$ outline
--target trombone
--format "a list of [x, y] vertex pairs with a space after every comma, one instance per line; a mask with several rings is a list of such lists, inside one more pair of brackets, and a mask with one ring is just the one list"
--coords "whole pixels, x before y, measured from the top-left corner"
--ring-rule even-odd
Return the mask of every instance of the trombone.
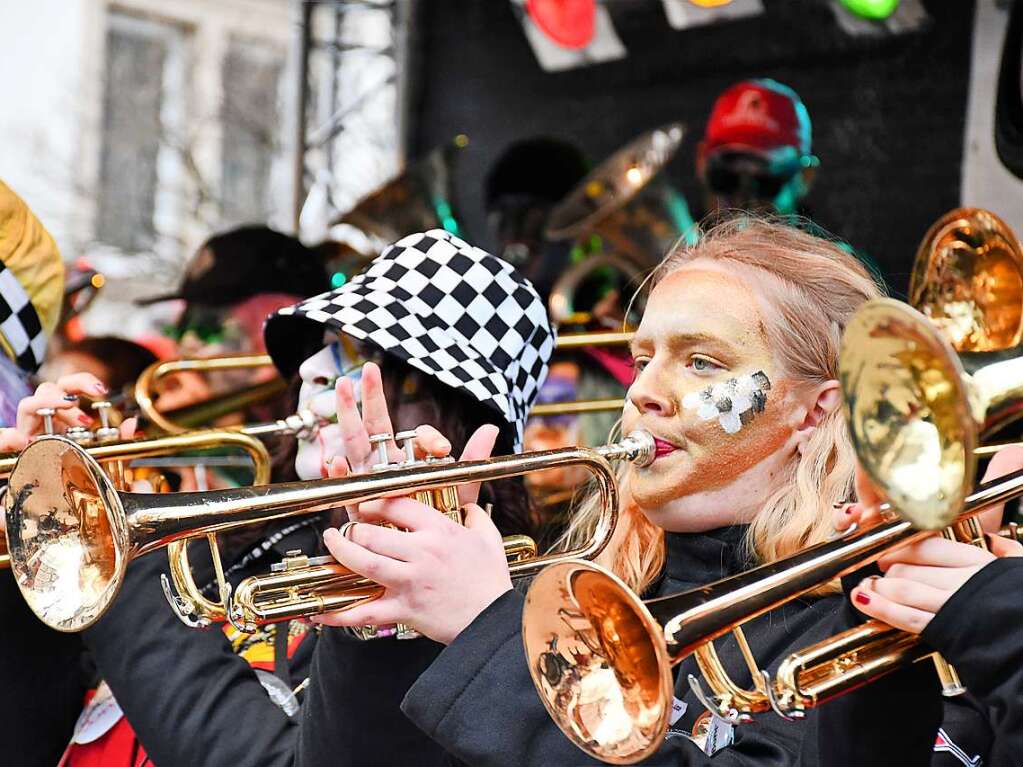
[[143, 371], [135, 383], [134, 398], [141, 413], [149, 422], [168, 434], [177, 434], [214, 421], [223, 416], [272, 399], [286, 390], [287, 384], [278, 375], [267, 381], [244, 387], [188, 406], [165, 412], [158, 410], [154, 402], [154, 389], [158, 382], [169, 375], [189, 371], [206, 373], [229, 370], [250, 369], [275, 366], [269, 354], [171, 360], [153, 363]]
[[[870, 564], [892, 548], [912, 543], [932, 533], [905, 519], [895, 519], [861, 531], [850, 530], [841, 538], [812, 546], [795, 555], [692, 590], [644, 602], [612, 573], [590, 562], [563, 562], [545, 569], [534, 580], [527, 595], [523, 616], [523, 634], [529, 670], [545, 708], [570, 740], [587, 753], [611, 764], [632, 764], [650, 756], [663, 742], [673, 701], [672, 667], [693, 653], [715, 697], [709, 698], [694, 675], [688, 678], [693, 691], [708, 709], [731, 722], [749, 722], [751, 714], [771, 710], [796, 719], [802, 714], [784, 695], [783, 670], [775, 681], [758, 666], [739, 626], [828, 582]], [[822, 678], [812, 680], [832, 697], [876, 677], [900, 645], [887, 644], [888, 655], [853, 657], [851, 666], [835, 661], [830, 667], [835, 685], [825, 687]], [[981, 486], [970, 496], [958, 519], [969, 519], [987, 507], [1023, 494], [1023, 470]], [[711, 642], [732, 630], [754, 680], [754, 690], [741, 689], [729, 678]], [[899, 665], [933, 652], [915, 645], [912, 656], [898, 658]]]
[[[223, 416], [271, 399], [286, 390], [286, 383], [278, 377], [216, 396], [204, 401], [166, 412], [157, 409], [154, 399], [154, 389], [160, 380], [176, 373], [191, 371], [206, 373], [219, 371], [273, 367], [272, 357], [265, 355], [243, 355], [207, 358], [187, 358], [154, 363], [144, 370], [135, 383], [134, 398], [142, 416], [165, 433], [177, 434], [213, 421]], [[628, 345], [633, 335], [632, 331], [598, 331], [562, 335], [557, 339], [556, 349], [561, 351], [578, 349], [590, 346], [615, 346]], [[532, 415], [547, 415], [621, 410], [625, 400], [612, 398], [574, 403], [554, 403], [535, 406]]]
[[[583, 400], [571, 402], [557, 402], [536, 404], [530, 411], [530, 417], [539, 416], [578, 414], [613, 411], [620, 411], [624, 408], [625, 400], [620, 398], [607, 398], [603, 399]], [[634, 335], [634, 331], [624, 330], [622, 331], [600, 331], [566, 334], [558, 337], [556, 347], [557, 351], [567, 351], [596, 346], [628, 346]]]
[[[66, 632], [83, 630], [100, 618], [117, 595], [130, 560], [175, 541], [301, 514], [308, 514], [384, 496], [399, 495], [505, 478], [568, 463], [579, 463], [591, 469], [604, 512], [593, 538], [578, 550], [517, 561], [509, 566], [514, 577], [535, 573], [543, 566], [573, 558], [596, 556], [605, 546], [617, 521], [617, 490], [609, 460], [626, 460], [649, 464], [655, 450], [649, 434], [637, 431], [618, 443], [597, 448], [570, 448], [494, 458], [482, 461], [425, 463], [413, 466], [387, 467], [378, 472], [339, 479], [296, 482], [193, 493], [150, 495], [119, 492], [94, 458], [72, 441], [58, 436], [41, 437], [23, 450], [10, 476], [4, 506], [11, 565], [19, 590], [37, 616], [50, 627]], [[360, 579], [336, 584], [340, 595], [356, 591], [350, 606], [374, 598], [380, 591]], [[226, 597], [226, 586], [221, 583], [221, 598]], [[319, 612], [319, 602], [309, 608]], [[335, 575], [353, 575], [336, 570]]]
[[[883, 299], [866, 303], [847, 326], [840, 359], [840, 374], [854, 446], [867, 474], [889, 500], [888, 518], [876, 525], [809, 548], [785, 560], [771, 563], [692, 591], [643, 602], [610, 573], [588, 562], [564, 562], [543, 572], [532, 582], [522, 620], [527, 659], [538, 693], [557, 724], [582, 750], [610, 763], [633, 763], [651, 754], [664, 739], [673, 698], [671, 667], [692, 653], [713, 695], [708, 696], [693, 676], [688, 681], [706, 708], [733, 722], [748, 721], [754, 713], [770, 710], [790, 718], [800, 718], [805, 710], [931, 653], [917, 637], [871, 622], [785, 659], [774, 678], [758, 667], [739, 625], [874, 561], [887, 551], [953, 525], [969, 537], [983, 534], [969, 525], [981, 510], [1023, 494], [1023, 470], [973, 489], [977, 442], [1012, 417], [1023, 390], [1023, 361], [1004, 353], [956, 353], [923, 314], [899, 302]], [[732, 630], [755, 682], [752, 690], [736, 686], [720, 663], [711, 641]]]

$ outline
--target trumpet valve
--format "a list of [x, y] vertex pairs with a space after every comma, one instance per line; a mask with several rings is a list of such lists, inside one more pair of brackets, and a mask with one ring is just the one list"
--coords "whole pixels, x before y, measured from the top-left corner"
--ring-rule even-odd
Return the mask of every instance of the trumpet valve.
[[95, 432], [95, 437], [98, 441], [105, 442], [119, 439], [120, 434], [118, 429], [110, 425], [110, 411], [112, 407], [112, 403], [108, 401], [97, 401], [92, 403], [91, 407], [97, 414], [102, 425]]
[[67, 428], [65, 435], [66, 437], [78, 444], [83, 445], [87, 444], [94, 439], [94, 433], [85, 427], [77, 426]]
[[369, 436], [369, 441], [377, 451], [378, 457], [378, 463], [372, 466], [372, 471], [381, 471], [386, 470], [391, 467], [388, 450], [388, 443], [394, 438], [392, 434], [388, 433], [382, 433]]
[[50, 435], [54, 434], [54, 424], [53, 419], [56, 413], [55, 408], [41, 408], [36, 410], [36, 415], [42, 418], [44, 423], [44, 430], [45, 434]]
[[399, 432], [393, 436], [397, 444], [398, 442], [404, 454], [404, 465], [413, 465], [418, 462], [415, 455], [415, 446], [416, 432], [413, 430]]
[[288, 550], [280, 562], [271, 565], [271, 571], [276, 573], [293, 571], [308, 567], [311, 559], [300, 550]]

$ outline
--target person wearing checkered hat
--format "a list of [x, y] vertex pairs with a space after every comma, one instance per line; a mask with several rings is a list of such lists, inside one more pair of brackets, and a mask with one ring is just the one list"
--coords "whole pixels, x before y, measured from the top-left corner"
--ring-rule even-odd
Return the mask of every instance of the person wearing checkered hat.
[[[407, 236], [384, 250], [365, 270], [340, 288], [275, 312], [267, 321], [265, 332], [266, 348], [284, 377], [299, 372], [303, 385], [299, 407], [308, 405], [320, 415], [333, 417], [334, 383], [347, 375], [357, 382], [362, 372], [357, 362], [367, 356], [379, 362], [381, 369], [396, 371], [393, 383], [402, 385], [400, 398], [414, 399], [416, 387], [451, 391], [464, 401], [463, 413], [479, 412], [500, 427], [502, 447], [509, 452], [521, 450], [525, 419], [544, 379], [556, 339], [543, 304], [534, 287], [509, 264], [441, 229]], [[322, 474], [319, 461], [307, 462], [300, 447], [299, 473], [308, 478]], [[321, 344], [326, 331], [330, 343], [303, 362], [304, 350]], [[336, 429], [321, 430], [319, 440], [331, 439]]]

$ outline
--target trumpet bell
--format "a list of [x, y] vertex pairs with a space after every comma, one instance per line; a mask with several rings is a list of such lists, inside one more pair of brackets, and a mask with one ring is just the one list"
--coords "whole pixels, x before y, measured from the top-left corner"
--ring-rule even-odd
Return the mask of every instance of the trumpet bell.
[[850, 434], [860, 460], [869, 477], [904, 517], [920, 529], [939, 529], [952, 524], [974, 484], [975, 464], [973, 453], [979, 436], [971, 403], [976, 399], [955, 351], [925, 316], [903, 303], [887, 298], [866, 303], [854, 316], [843, 335], [839, 369]]
[[977, 208], [957, 208], [945, 214], [928, 230], [917, 252], [910, 280], [909, 303], [919, 309], [941, 329], [959, 351], [992, 351], [1014, 347], [1023, 342], [1023, 249], [1011, 229], [999, 218], [989, 211]]
[[588, 562], [572, 561], [546, 567], [534, 580], [526, 599], [523, 637], [528, 666], [540, 696], [550, 715], [580, 749], [610, 764], [630, 764], [645, 758], [659, 747], [671, 712], [672, 690], [671, 665], [661, 629], [641, 600], [614, 575]]
[[10, 565], [20, 591], [33, 612], [52, 628], [67, 632], [79, 631], [90, 624], [107, 609], [119, 590], [129, 558], [129, 533], [123, 522], [125, 514], [115, 512], [122, 508], [117, 492], [97, 461], [63, 437], [51, 436], [38, 439], [11, 473], [4, 501]]

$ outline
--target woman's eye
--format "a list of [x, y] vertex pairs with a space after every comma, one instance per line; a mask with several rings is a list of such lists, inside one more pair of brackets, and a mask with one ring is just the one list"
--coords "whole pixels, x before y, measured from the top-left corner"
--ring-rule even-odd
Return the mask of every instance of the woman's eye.
[[637, 375], [643, 371], [649, 362], [648, 358], [641, 357], [637, 357], [632, 359], [632, 366], [634, 371], [634, 375]]

